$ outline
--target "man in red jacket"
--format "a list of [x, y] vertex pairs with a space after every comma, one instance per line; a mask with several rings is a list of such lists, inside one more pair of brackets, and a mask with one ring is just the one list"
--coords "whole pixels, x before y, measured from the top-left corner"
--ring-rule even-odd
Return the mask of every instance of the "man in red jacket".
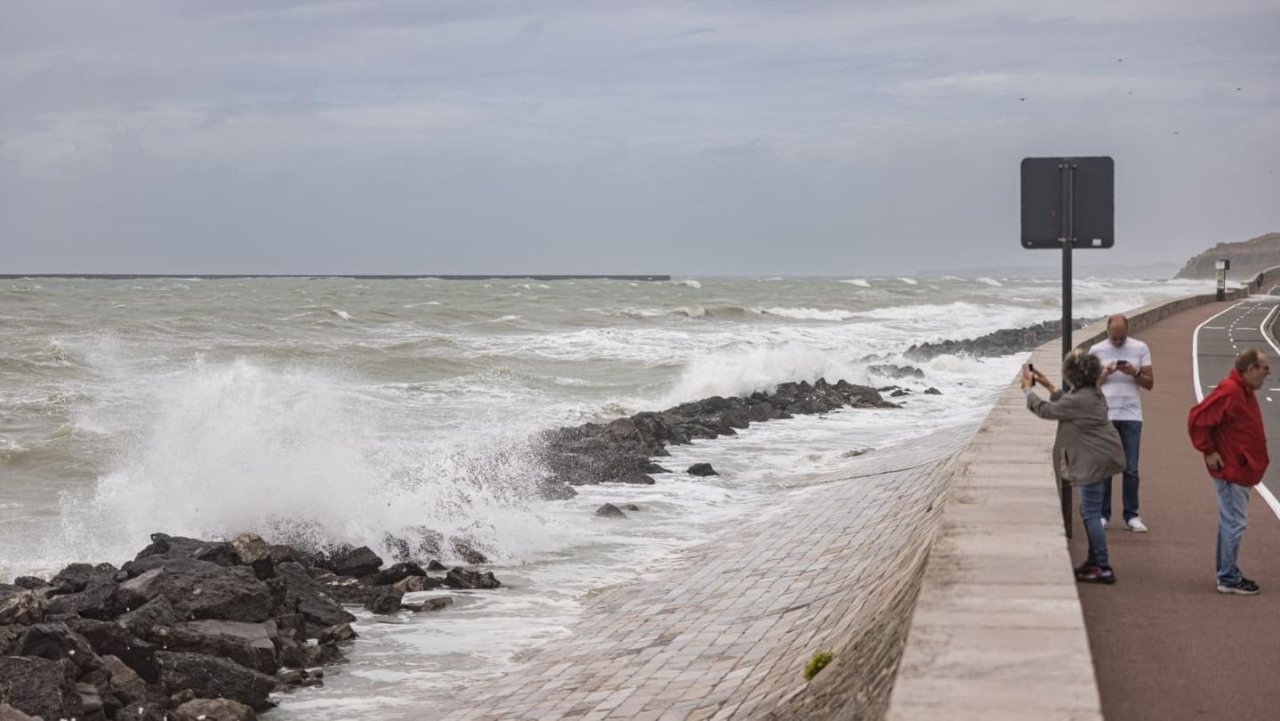
[[1240, 352], [1231, 371], [1208, 396], [1190, 410], [1188, 428], [1193, 446], [1204, 454], [1205, 464], [1215, 484], [1219, 517], [1217, 544], [1217, 592], [1250, 595], [1259, 593], [1259, 586], [1242, 575], [1236, 564], [1240, 544], [1245, 527], [1250, 489], [1261, 481], [1269, 463], [1265, 432], [1255, 391], [1261, 388], [1270, 371], [1268, 359], [1261, 351], [1250, 348]]

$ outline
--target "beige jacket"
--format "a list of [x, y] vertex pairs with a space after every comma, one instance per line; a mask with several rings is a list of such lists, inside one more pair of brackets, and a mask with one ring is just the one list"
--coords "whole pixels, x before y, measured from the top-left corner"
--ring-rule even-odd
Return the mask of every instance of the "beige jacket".
[[1058, 421], [1054, 452], [1055, 467], [1059, 475], [1077, 485], [1086, 485], [1103, 481], [1124, 470], [1125, 456], [1118, 433], [1108, 418], [1108, 411], [1104, 395], [1098, 387], [1075, 389], [1051, 401], [1045, 401], [1028, 388], [1026, 395], [1028, 408], [1039, 417]]

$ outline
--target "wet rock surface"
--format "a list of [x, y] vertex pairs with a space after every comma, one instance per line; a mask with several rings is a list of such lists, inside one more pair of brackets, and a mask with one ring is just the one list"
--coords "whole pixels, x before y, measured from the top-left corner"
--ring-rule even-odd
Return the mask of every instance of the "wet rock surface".
[[[906, 358], [917, 361], [927, 360], [942, 355], [968, 355], [976, 357], [995, 357], [1028, 351], [1062, 336], [1061, 321], [1053, 320], [1018, 329], [1003, 329], [977, 338], [961, 340], [951, 340], [913, 345], [903, 353]], [[1080, 329], [1096, 319], [1076, 319], [1073, 323], [1073, 329]]]
[[270, 696], [275, 692], [323, 684], [323, 666], [344, 662], [343, 646], [359, 638], [342, 601], [364, 604], [378, 614], [445, 610], [453, 601], [448, 595], [404, 603], [407, 591], [437, 589], [497, 589], [503, 584], [492, 573], [459, 566], [432, 577], [445, 567], [435, 558], [417, 554], [423, 550], [437, 553], [446, 542], [457, 557], [482, 565], [489, 559], [472, 542], [421, 529], [403, 541], [410, 558], [383, 569], [383, 560], [367, 547], [310, 550], [271, 545], [250, 533], [227, 542], [153, 534], [150, 544], [119, 569], [109, 564], [73, 563], [48, 580], [23, 576], [14, 584], [0, 584], [0, 671], [9, 704], [0, 706], [7, 718], [74, 718], [137, 721], [186, 718], [250, 719], [275, 705]]

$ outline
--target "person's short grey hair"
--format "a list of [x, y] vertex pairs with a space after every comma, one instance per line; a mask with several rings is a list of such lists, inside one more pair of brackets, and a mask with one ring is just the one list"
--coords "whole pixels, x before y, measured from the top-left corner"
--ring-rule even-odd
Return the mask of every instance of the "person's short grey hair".
[[1102, 366], [1100, 360], [1094, 355], [1083, 349], [1075, 349], [1064, 358], [1062, 373], [1064, 381], [1072, 388], [1081, 388], [1097, 385], [1102, 374]]

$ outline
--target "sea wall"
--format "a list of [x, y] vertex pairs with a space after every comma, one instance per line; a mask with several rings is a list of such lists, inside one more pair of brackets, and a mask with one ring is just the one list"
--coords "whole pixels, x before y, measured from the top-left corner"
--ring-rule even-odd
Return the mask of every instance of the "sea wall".
[[[887, 713], [891, 721], [926, 719], [1102, 719], [1100, 703], [1089, 645], [1066, 542], [1059, 493], [1049, 461], [1056, 425], [1030, 417], [1016, 375], [959, 457], [948, 484], [942, 516], [932, 542]], [[1200, 295], [1145, 306], [1128, 312], [1133, 335], [1163, 318], [1214, 301], [1214, 295]], [[1046, 370], [1060, 367], [1062, 345], [1057, 341], [1044, 344], [1032, 353], [1031, 362]], [[1090, 325], [1072, 336], [1076, 346], [1089, 346], [1106, 336], [1105, 322]], [[1228, 291], [1230, 300], [1248, 295], [1248, 288]]]

